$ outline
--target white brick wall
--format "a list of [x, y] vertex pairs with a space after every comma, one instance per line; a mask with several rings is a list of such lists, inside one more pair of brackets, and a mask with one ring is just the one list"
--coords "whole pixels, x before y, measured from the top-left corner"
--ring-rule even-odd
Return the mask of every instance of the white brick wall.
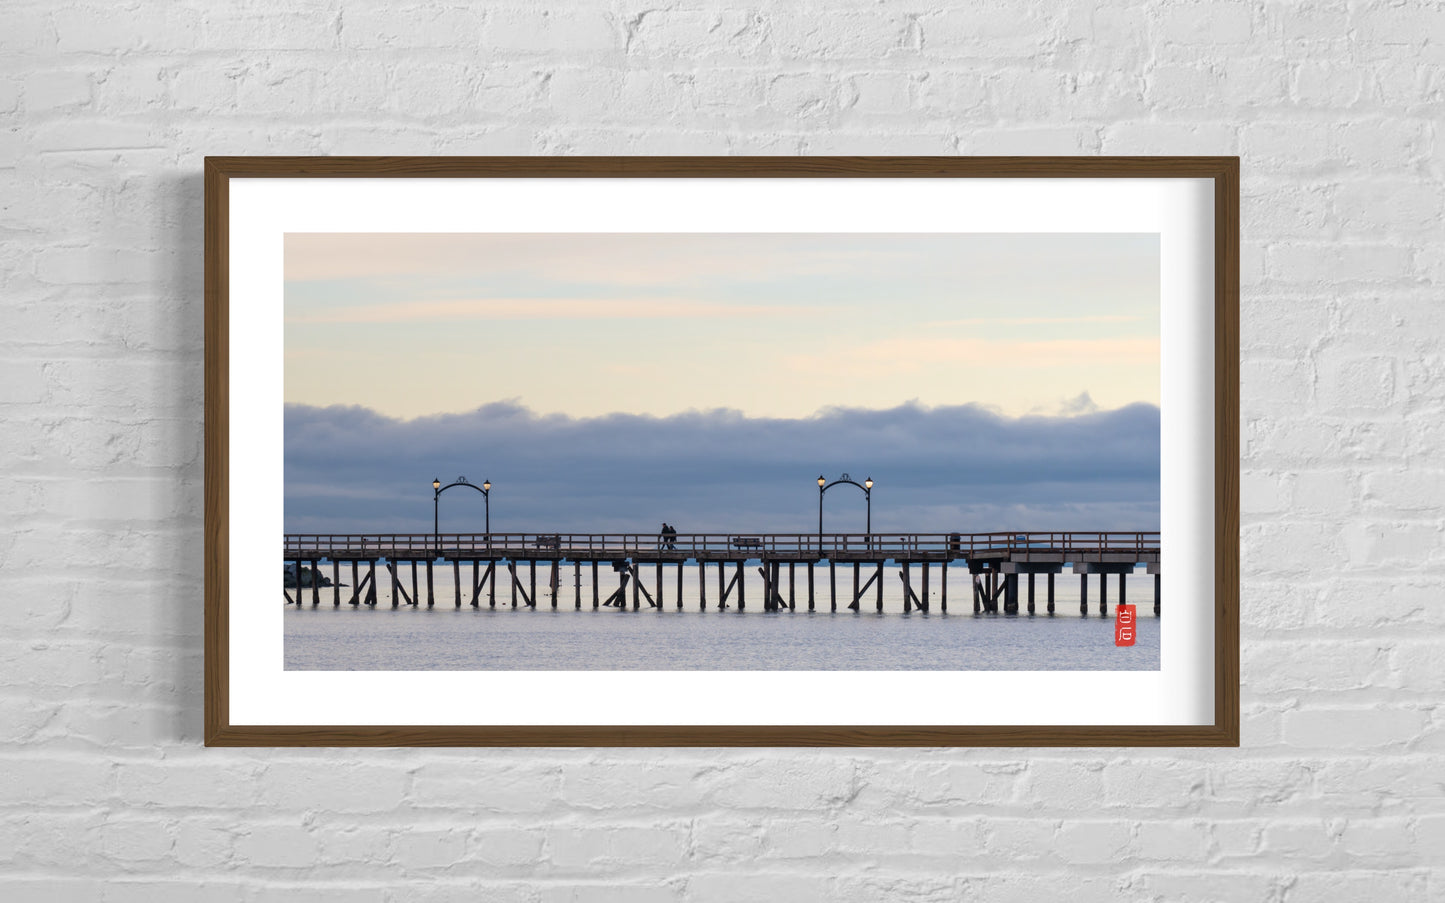
[[[1315, 901], [1445, 900], [1445, 542], [1445, 296], [1444, 8], [1437, 2], [998, 2], [676, 3], [201, 2], [127, 4], [9, 0], [0, 4], [0, 688], [0, 896], [7, 900], [522, 901], [529, 903], [840, 900]], [[1237, 153], [1243, 155], [1243, 748], [1237, 751], [1071, 750], [887, 751], [230, 751], [201, 749], [201, 157], [206, 154], [434, 153]]]

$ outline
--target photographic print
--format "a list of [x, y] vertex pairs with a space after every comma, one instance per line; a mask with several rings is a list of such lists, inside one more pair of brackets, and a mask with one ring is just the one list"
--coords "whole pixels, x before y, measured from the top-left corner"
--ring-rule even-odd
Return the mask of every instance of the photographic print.
[[[457, 234], [293, 233], [285, 235], [285, 651], [287, 668], [413, 670], [1151, 670], [1159, 668], [1159, 243], [1157, 234]], [[1120, 614], [1132, 617], [1127, 645], [1115, 637]]]
[[1224, 158], [311, 158], [208, 158], [206, 172], [206, 740], [213, 745], [1231, 745], [1238, 744], [1238, 160]]

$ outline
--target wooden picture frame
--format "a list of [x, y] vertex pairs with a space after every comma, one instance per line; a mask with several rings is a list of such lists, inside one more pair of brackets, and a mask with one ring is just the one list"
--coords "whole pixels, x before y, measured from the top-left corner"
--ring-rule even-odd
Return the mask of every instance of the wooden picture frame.
[[[1235, 746], [1239, 744], [1239, 391], [1239, 160], [1233, 157], [210, 157], [205, 160], [205, 638], [205, 744], [215, 746]], [[767, 724], [273, 724], [233, 721], [232, 700], [241, 677], [233, 666], [232, 544], [241, 528], [232, 523], [234, 499], [265, 487], [232, 484], [232, 454], [241, 438], [232, 431], [233, 373], [255, 350], [241, 338], [276, 326], [246, 321], [246, 300], [235, 295], [231, 267], [234, 232], [232, 188], [239, 180], [322, 180], [329, 186], [375, 180], [627, 179], [632, 180], [837, 180], [998, 180], [1001, 185], [1091, 180], [1120, 185], [1131, 180], [1182, 181], [1207, 185], [1212, 202], [1212, 256], [1193, 262], [1196, 270], [1212, 277], [1212, 346], [1212, 449], [1197, 450], [1213, 471], [1213, 485], [1192, 488], [1213, 503], [1199, 518], [1212, 547], [1212, 647], [1200, 650], [1200, 679], [1212, 692], [1212, 717], [1203, 724], [865, 724], [793, 725]]]

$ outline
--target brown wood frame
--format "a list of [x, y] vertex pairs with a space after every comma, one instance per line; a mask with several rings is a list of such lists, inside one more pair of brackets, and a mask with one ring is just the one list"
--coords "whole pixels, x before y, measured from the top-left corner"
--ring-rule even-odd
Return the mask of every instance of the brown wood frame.
[[[205, 533], [204, 738], [207, 746], [912, 746], [1239, 746], [1239, 384], [1239, 158], [1226, 157], [207, 157], [205, 161], [205, 485]], [[1214, 722], [1199, 726], [447, 726], [234, 726], [229, 721], [229, 612], [228, 608], [229, 426], [229, 180], [250, 177], [476, 178], [480, 177], [777, 178], [1206, 178], [1214, 181], [1215, 249], [1215, 453], [1215, 585]]]

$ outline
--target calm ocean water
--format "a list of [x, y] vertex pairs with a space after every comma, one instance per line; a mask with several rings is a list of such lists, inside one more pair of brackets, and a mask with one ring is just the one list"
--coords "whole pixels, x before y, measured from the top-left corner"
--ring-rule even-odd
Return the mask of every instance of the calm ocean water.
[[[508, 578], [500, 568], [496, 610], [488, 609], [484, 591], [479, 611], [469, 607], [469, 592], [457, 610], [450, 567], [435, 569], [437, 607], [391, 608], [389, 577], [381, 579], [377, 607], [350, 607], [344, 594], [340, 609], [333, 608], [330, 588], [321, 589], [322, 605], [304, 607], [287, 606], [285, 617], [285, 667], [289, 670], [1153, 670], [1159, 669], [1159, 620], [1152, 615], [1152, 577], [1141, 573], [1128, 577], [1128, 601], [1138, 606], [1139, 630], [1135, 647], [1115, 647], [1113, 607], [1118, 595], [1117, 577], [1109, 577], [1110, 616], [1098, 617], [1098, 577], [1089, 579], [1090, 616], [1079, 616], [1079, 577], [1067, 573], [1056, 578], [1056, 615], [1045, 615], [1045, 577], [1036, 578], [1036, 616], [1027, 615], [1026, 581], [1020, 580], [1020, 615], [974, 615], [966, 568], [950, 568], [949, 614], [940, 613], [937, 568], [930, 588], [931, 612], [904, 614], [898, 568], [885, 568], [884, 612], [879, 615], [871, 588], [858, 614], [845, 609], [852, 584], [851, 569], [838, 569], [839, 611], [830, 613], [826, 567], [816, 571], [816, 611], [807, 613], [805, 572], [799, 567], [796, 612], [762, 612], [763, 584], [754, 566], [749, 568], [746, 612], [735, 611], [735, 590], [727, 611], [716, 611], [716, 571], [709, 568], [708, 611], [699, 612], [696, 567], [685, 568], [682, 612], [676, 609], [675, 572], [670, 566], [664, 574], [664, 608], [632, 611], [630, 588], [627, 611], [591, 608], [590, 571], [582, 569], [582, 610], [576, 610], [572, 569], [564, 568], [554, 611], [544, 571], [538, 570], [538, 609], [512, 608]], [[603, 599], [617, 587], [615, 577], [604, 566], [600, 582]], [[643, 584], [655, 594], [652, 568], [646, 568]]]

